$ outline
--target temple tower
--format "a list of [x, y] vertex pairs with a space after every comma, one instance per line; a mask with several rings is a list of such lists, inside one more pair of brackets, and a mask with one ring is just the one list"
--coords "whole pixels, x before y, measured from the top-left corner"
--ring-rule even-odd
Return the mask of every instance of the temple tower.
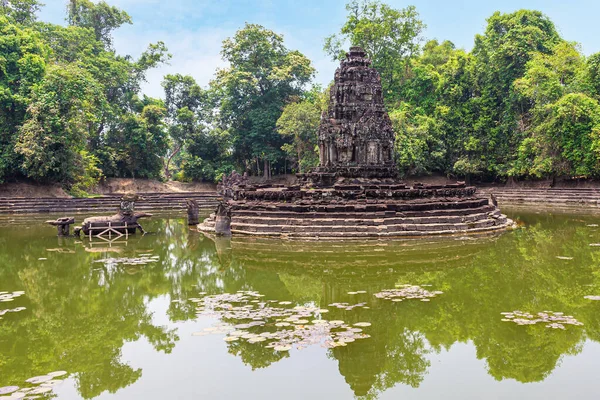
[[322, 115], [318, 136], [320, 159], [320, 165], [315, 172], [324, 173], [334, 173], [338, 176], [345, 177], [380, 178], [392, 178], [396, 176], [396, 169], [394, 161], [394, 134], [390, 120], [383, 103], [381, 80], [377, 71], [371, 67], [371, 60], [367, 58], [363, 48], [353, 46], [335, 73], [334, 84], [331, 88], [328, 111]]

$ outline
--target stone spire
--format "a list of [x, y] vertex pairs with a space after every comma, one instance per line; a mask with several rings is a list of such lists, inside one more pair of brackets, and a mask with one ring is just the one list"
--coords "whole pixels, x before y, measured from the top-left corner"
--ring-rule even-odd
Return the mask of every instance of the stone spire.
[[331, 89], [328, 112], [323, 114], [318, 134], [319, 138], [320, 166], [316, 171], [323, 173], [334, 173], [338, 176], [372, 178], [393, 178], [396, 174], [394, 159], [394, 134], [390, 120], [383, 103], [381, 80], [377, 71], [371, 67], [371, 60], [367, 58], [363, 49], [359, 47], [352, 47], [335, 74], [334, 84]]

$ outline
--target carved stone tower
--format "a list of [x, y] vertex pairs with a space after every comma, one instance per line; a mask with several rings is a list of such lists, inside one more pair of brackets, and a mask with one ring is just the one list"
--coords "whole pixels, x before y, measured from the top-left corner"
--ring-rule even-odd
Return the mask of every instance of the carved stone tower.
[[392, 178], [396, 176], [396, 169], [394, 161], [394, 134], [390, 119], [384, 107], [380, 77], [377, 71], [371, 67], [371, 60], [367, 58], [364, 50], [358, 47], [352, 47], [335, 74], [334, 84], [331, 89], [328, 112], [323, 114], [318, 134], [320, 165], [314, 172], [321, 173], [334, 173], [338, 176], [359, 178]]

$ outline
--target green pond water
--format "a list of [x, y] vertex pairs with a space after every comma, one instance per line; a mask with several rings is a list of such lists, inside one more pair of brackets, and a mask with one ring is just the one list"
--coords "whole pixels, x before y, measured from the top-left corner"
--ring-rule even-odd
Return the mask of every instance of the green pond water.
[[[190, 231], [182, 218], [154, 218], [143, 225], [154, 234], [119, 239], [111, 242], [56, 238], [54, 228], [43, 225], [43, 220], [3, 219], [0, 231], [0, 292], [26, 292], [8, 302], [0, 302], [0, 310], [26, 308], [4, 314], [0, 320], [0, 386], [39, 387], [24, 381], [55, 371], [67, 371], [43, 398], [76, 399], [376, 399], [524, 399], [597, 398], [600, 394], [600, 302], [584, 298], [600, 295], [600, 247], [590, 245], [600, 243], [600, 217], [514, 211], [508, 213], [524, 227], [501, 235], [484, 237], [336, 243], [240, 239], [214, 241], [197, 232]], [[519, 325], [500, 313], [518, 311], [535, 314], [546, 311], [561, 312], [584, 325], [563, 325], [564, 329], [548, 328], [546, 323]], [[275, 340], [224, 339], [240, 335], [295, 331], [309, 332], [311, 338], [276, 351], [270, 344]], [[419, 285], [422, 291], [441, 292], [427, 302], [412, 298], [397, 303], [374, 295], [404, 284]], [[347, 342], [338, 336], [334, 345], [328, 336], [350, 328], [355, 331]], [[250, 291], [236, 295], [241, 304], [212, 295]], [[298, 313], [305, 322], [274, 325]], [[288, 313], [283, 318], [253, 314], [257, 311]], [[146, 263], [118, 263], [113, 259], [140, 259]], [[257, 320], [242, 319], [235, 312], [247, 312]], [[313, 323], [318, 320], [337, 321], [335, 325]], [[371, 323], [356, 330], [354, 323]], [[249, 322], [265, 323], [248, 328]]]

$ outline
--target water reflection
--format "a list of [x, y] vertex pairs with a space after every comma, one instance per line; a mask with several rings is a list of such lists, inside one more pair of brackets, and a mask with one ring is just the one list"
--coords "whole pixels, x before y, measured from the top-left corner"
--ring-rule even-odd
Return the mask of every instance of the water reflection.
[[[213, 239], [188, 229], [183, 220], [167, 218], [153, 221], [148, 228], [157, 234], [109, 243], [54, 238], [52, 228], [18, 224], [0, 229], [0, 291], [26, 291], [16, 306], [25, 306], [28, 310], [0, 319], [0, 386], [21, 385], [27, 378], [56, 370], [67, 370], [75, 380], [78, 393], [82, 398], [93, 398], [105, 392], [112, 393], [137, 382], [143, 373], [143, 365], [136, 368], [121, 360], [123, 344], [145, 338], [157, 352], [170, 353], [180, 340], [175, 323], [196, 319], [196, 305], [188, 300], [203, 292], [210, 294], [252, 289], [270, 299], [329, 308], [327, 319], [354, 322], [369, 321], [371, 338], [333, 349], [324, 349], [356, 396], [374, 398], [397, 384], [418, 388], [427, 378], [433, 356], [451, 348], [455, 343], [473, 343], [478, 359], [485, 360], [488, 374], [498, 380], [512, 379], [523, 383], [544, 381], [566, 355], [578, 355], [587, 340], [600, 341], [600, 304], [583, 297], [600, 294], [599, 250], [588, 245], [600, 242], [600, 228], [587, 226], [597, 221], [591, 217], [519, 215], [527, 227], [501, 236], [418, 241], [335, 243], [321, 242], [307, 243], [244, 239]], [[519, 326], [501, 321], [501, 312], [517, 310], [536, 312], [547, 310], [560, 311], [574, 316], [585, 325], [560, 331], [538, 326]], [[294, 359], [295, 353], [279, 352], [264, 347], [264, 343], [227, 342], [227, 351], [254, 370], [276, 366], [283, 359]], [[428, 302], [393, 302], [373, 297], [374, 293], [406, 283], [430, 286], [445, 293]], [[142, 254], [157, 255], [160, 261], [140, 266], [110, 265], [93, 262], [107, 257], [137, 257]], [[169, 301], [165, 327], [155, 322], [150, 303], [159, 297]], [[345, 302], [353, 304], [366, 301], [368, 308], [339, 309], [328, 304]], [[360, 289], [368, 294], [349, 295]]]

